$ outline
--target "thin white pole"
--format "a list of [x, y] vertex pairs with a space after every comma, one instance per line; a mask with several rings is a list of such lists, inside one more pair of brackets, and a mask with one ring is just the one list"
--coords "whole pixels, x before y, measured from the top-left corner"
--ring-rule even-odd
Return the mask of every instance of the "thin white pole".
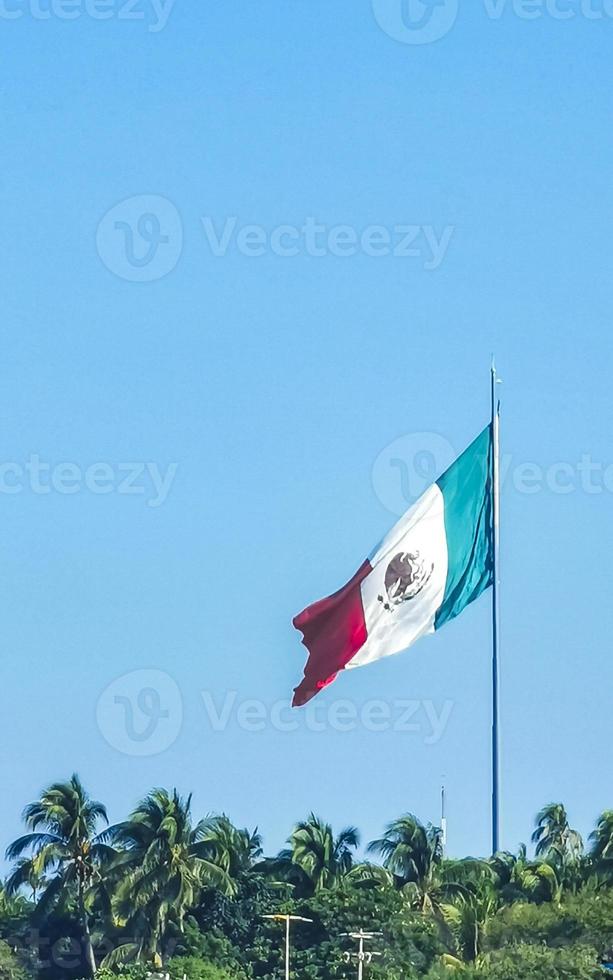
[[[361, 927], [359, 932], [351, 933], [343, 933], [339, 935], [346, 936], [359, 942], [357, 955], [358, 969], [358, 980], [363, 980], [364, 964], [366, 961], [370, 963], [373, 957], [382, 955], [376, 951], [364, 951], [364, 941], [383, 935], [379, 932], [370, 932], [366, 931]], [[349, 962], [356, 954], [346, 953], [346, 961]]]
[[290, 929], [292, 921], [311, 923], [313, 920], [303, 916], [279, 913], [264, 914], [262, 918], [281, 921], [285, 922], [285, 980], [289, 980], [290, 974]]
[[286, 918], [286, 930], [285, 953], [285, 980], [289, 980], [290, 976], [290, 918], [289, 914]]

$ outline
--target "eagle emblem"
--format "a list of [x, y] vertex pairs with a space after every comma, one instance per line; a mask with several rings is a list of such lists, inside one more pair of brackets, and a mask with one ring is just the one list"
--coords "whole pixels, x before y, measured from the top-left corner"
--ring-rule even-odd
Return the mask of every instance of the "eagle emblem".
[[427, 565], [421, 556], [419, 551], [398, 553], [392, 560], [387, 568], [384, 581], [386, 593], [386, 597], [379, 595], [377, 600], [382, 603], [386, 611], [392, 612], [394, 608], [417, 597], [430, 579], [434, 569], [434, 564]]

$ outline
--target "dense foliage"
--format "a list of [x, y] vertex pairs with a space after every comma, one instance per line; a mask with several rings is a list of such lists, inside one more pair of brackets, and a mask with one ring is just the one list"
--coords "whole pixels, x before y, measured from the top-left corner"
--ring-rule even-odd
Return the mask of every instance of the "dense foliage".
[[444, 858], [441, 832], [408, 813], [391, 822], [366, 851], [372, 860], [358, 860], [359, 832], [351, 826], [338, 833], [313, 813], [295, 825], [286, 848], [274, 857], [264, 857], [259, 832], [236, 828], [224, 814], [195, 821], [190, 798], [155, 788], [120, 825], [109, 826], [104, 805], [90, 798], [76, 775], [68, 781], [51, 785], [23, 811], [27, 832], [6, 849], [12, 869], [0, 892], [0, 980], [79, 980], [97, 975], [98, 980], [142, 980], [156, 976], [179, 980], [270, 980], [284, 976], [284, 922], [272, 916], [291, 915], [291, 970], [299, 980], [344, 980], [356, 974], [357, 940], [349, 934], [361, 928], [373, 934], [365, 947], [375, 954], [364, 962], [365, 980], [471, 980], [591, 980], [613, 974], [606, 969], [613, 951], [613, 810], [602, 814], [586, 848], [560, 803], [541, 809], [532, 838], [534, 857], [524, 847], [481, 860]]

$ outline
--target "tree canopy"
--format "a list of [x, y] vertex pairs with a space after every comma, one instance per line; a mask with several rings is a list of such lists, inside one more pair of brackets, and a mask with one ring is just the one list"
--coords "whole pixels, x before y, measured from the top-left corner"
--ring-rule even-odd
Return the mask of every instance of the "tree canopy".
[[357, 946], [350, 934], [360, 927], [372, 933], [364, 980], [449, 980], [478, 977], [487, 980], [593, 980], [613, 974], [613, 811], [605, 811], [598, 819], [587, 849], [560, 802], [546, 805], [537, 813], [530, 856], [527, 846], [478, 859], [445, 857], [440, 830], [409, 812], [389, 821], [380, 837], [360, 850], [360, 833], [352, 824], [339, 831], [313, 812], [292, 827], [284, 850], [266, 856], [258, 828], [237, 828], [226, 814], [193, 815], [191, 797], [159, 787], [150, 791], [121, 823], [109, 827], [106, 811], [75, 776], [48, 786], [23, 812], [27, 832], [6, 848], [11, 868], [0, 894], [0, 980], [113, 980], [137, 980], [166, 975], [172, 980], [275, 980], [284, 974], [285, 925], [270, 915], [294, 915], [291, 933], [291, 973], [296, 980], [344, 980], [355, 975]]

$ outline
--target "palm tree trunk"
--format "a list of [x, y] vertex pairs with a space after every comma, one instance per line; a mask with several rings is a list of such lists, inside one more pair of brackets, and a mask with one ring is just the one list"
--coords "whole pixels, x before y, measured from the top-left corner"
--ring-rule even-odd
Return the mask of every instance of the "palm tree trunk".
[[84, 958], [88, 973], [91, 978], [95, 978], [96, 974], [96, 964], [91, 937], [87, 913], [85, 906], [82, 882], [79, 882], [78, 902], [84, 941]]
[[148, 957], [154, 969], [161, 968], [163, 961], [160, 951], [160, 946], [162, 938], [163, 926], [160, 906], [158, 902], [152, 915], [152, 919], [150, 929], [151, 929], [148, 946]]
[[96, 975], [96, 964], [87, 916], [84, 917], [84, 926], [85, 958], [87, 967], [89, 974], [93, 979]]

